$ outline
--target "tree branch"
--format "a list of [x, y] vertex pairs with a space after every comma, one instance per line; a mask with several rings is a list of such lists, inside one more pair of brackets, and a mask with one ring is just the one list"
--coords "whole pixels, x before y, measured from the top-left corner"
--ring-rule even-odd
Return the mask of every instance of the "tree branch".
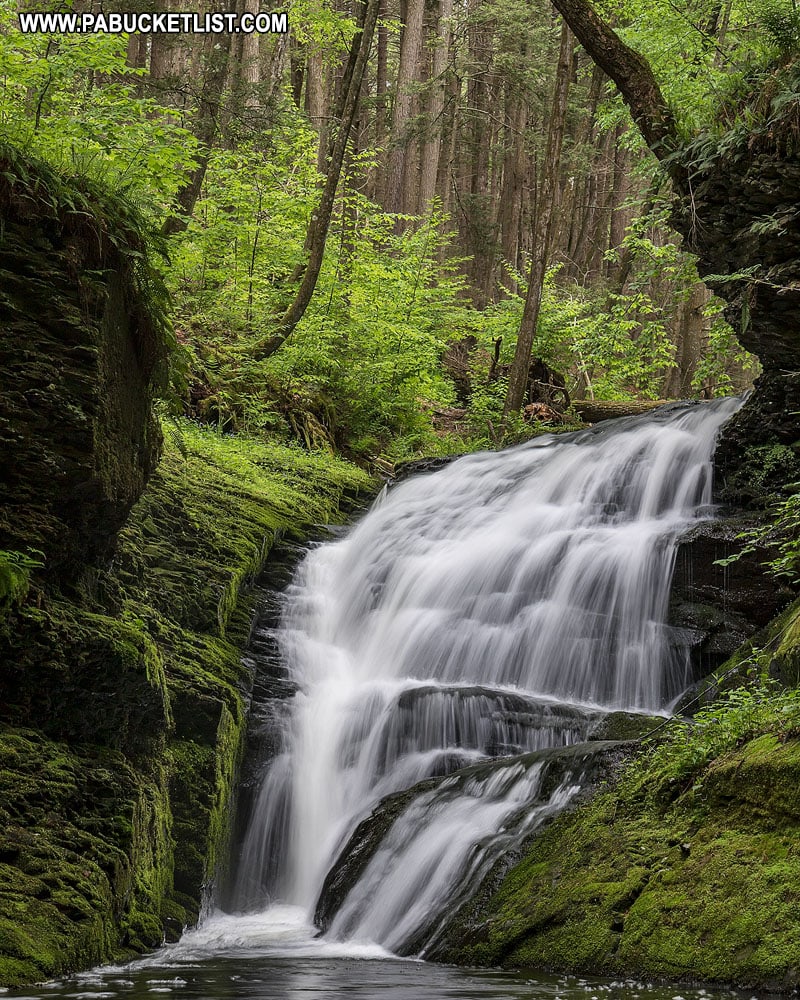
[[616, 84], [649, 148], [659, 160], [666, 161], [667, 170], [675, 184], [682, 190], [685, 186], [685, 172], [670, 155], [680, 146], [674, 115], [663, 95], [647, 60], [624, 43], [610, 26], [597, 15], [588, 0], [552, 0], [553, 5], [561, 14], [590, 57]]

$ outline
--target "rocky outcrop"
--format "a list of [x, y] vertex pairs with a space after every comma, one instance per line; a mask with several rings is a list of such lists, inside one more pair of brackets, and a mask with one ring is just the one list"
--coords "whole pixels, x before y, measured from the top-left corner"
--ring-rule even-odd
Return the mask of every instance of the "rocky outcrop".
[[708, 285], [727, 302], [725, 314], [742, 345], [758, 357], [764, 369], [748, 402], [723, 429], [717, 452], [718, 496], [723, 503], [736, 506], [761, 505], [777, 487], [800, 480], [800, 367], [797, 362], [800, 352], [800, 149], [797, 142], [797, 102], [793, 97], [795, 67], [790, 66], [767, 81], [772, 93], [757, 95], [755, 117], [761, 116], [763, 125], [751, 129], [735, 128], [726, 134], [706, 133], [680, 152], [680, 161], [689, 179], [682, 194], [676, 198], [673, 222], [685, 238], [687, 249], [699, 256], [698, 269]]
[[676, 226], [686, 236], [687, 248], [699, 256], [700, 273], [711, 276], [707, 283], [728, 302], [726, 314], [743, 346], [758, 356], [765, 370], [772, 372], [794, 372], [800, 347], [800, 325], [797, 320], [800, 303], [800, 210], [797, 197], [800, 186], [800, 149], [797, 144], [796, 101], [786, 99], [780, 88], [795, 86], [790, 77], [782, 80], [777, 76], [769, 85], [778, 88], [776, 105], [771, 108], [768, 95], [760, 96], [764, 124], [751, 130], [735, 129], [721, 136], [711, 132], [702, 134], [679, 154], [690, 180], [673, 213]]
[[[542, 768], [543, 778], [534, 801], [526, 801], [518, 816], [508, 818], [495, 837], [497, 844], [493, 851], [490, 837], [481, 842], [480, 850], [487, 852], [490, 870], [485, 883], [478, 876], [475, 885], [465, 884], [448, 900], [447, 924], [460, 921], [459, 911], [463, 906], [468, 910], [477, 905], [472, 896], [477, 890], [479, 898], [485, 899], [489, 885], [496, 885], [517, 859], [527, 831], [525, 816], [538, 804], [544, 803], [567, 775], [580, 775], [581, 793], [571, 804], [585, 800], [630, 752], [629, 740], [639, 737], [665, 721], [647, 716], [620, 712], [595, 717], [590, 726], [589, 741], [541, 750], [526, 754], [489, 759], [461, 768], [450, 775], [442, 775], [426, 779], [411, 787], [385, 797], [355, 829], [327, 874], [315, 908], [314, 923], [323, 931], [329, 930], [336, 915], [403, 813], [433, 792], [444, 800], [457, 798], [463, 790], [496, 778], [505, 772]], [[442, 923], [443, 914], [434, 910], [428, 916], [427, 926], [418, 929], [413, 938], [404, 942], [402, 954], [415, 954], [424, 948], [426, 956], [431, 949], [436, 955], [437, 937], [430, 932]], [[470, 876], [476, 880], [477, 867], [473, 865]], [[432, 813], [438, 809], [434, 795]]]
[[160, 463], [162, 434], [150, 407], [163, 370], [166, 330], [160, 325], [158, 290], [147, 264], [145, 239], [125, 203], [8, 156], [0, 160], [0, 712], [0, 987], [34, 981], [153, 947], [194, 921], [226, 854], [235, 782], [243, 747], [253, 658], [245, 654], [260, 574], [276, 539], [331, 520], [371, 480], [353, 465], [259, 442], [224, 439], [191, 425], [170, 426]]
[[[702, 522], [690, 530], [679, 542], [670, 597], [668, 620], [682, 644], [690, 647], [693, 678], [700, 678], [717, 669], [747, 640], [767, 625], [791, 599], [792, 591], [771, 577], [764, 565], [769, 553], [760, 548], [742, 553], [744, 545], [740, 535], [754, 524], [751, 515]], [[726, 565], [721, 565], [734, 555], [739, 557]]]
[[227, 851], [234, 789], [244, 743], [248, 699], [257, 647], [247, 650], [258, 579], [276, 539], [284, 533], [297, 534], [331, 518], [371, 483], [367, 476], [347, 463], [304, 457], [295, 450], [219, 438], [187, 424], [178, 443], [169, 436], [161, 463], [120, 534], [113, 561], [84, 572], [80, 597], [44, 592], [8, 613], [0, 630], [0, 984], [30, 982], [159, 944], [196, 919], [203, 894], [220, 873]]
[[677, 781], [669, 781], [645, 760], [635, 760], [621, 788], [602, 792], [580, 809], [561, 815], [530, 844], [522, 860], [456, 917], [433, 954], [437, 959], [456, 964], [552, 969], [583, 974], [736, 982], [767, 990], [789, 990], [800, 982], [797, 947], [798, 919], [794, 889], [800, 874], [797, 852], [792, 849], [800, 828], [796, 791], [800, 775], [800, 745], [795, 738], [785, 742], [765, 734]]
[[74, 575], [76, 567], [105, 554], [156, 464], [162, 437], [152, 414], [152, 397], [165, 378], [168, 333], [161, 311], [163, 291], [148, 263], [146, 235], [134, 212], [124, 203], [84, 183], [68, 182], [43, 165], [27, 162], [8, 149], [0, 148], [0, 439], [0, 550], [40, 550], [46, 563], [48, 583]]

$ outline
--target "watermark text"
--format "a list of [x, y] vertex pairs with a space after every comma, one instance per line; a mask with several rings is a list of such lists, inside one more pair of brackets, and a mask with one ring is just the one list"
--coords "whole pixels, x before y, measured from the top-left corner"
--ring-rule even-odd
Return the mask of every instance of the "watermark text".
[[19, 12], [19, 28], [23, 33], [80, 34], [157, 33], [174, 34], [222, 34], [226, 33], [261, 34], [284, 34], [289, 31], [287, 12], [231, 13], [214, 12], [202, 14], [195, 12], [142, 13], [42, 12]]

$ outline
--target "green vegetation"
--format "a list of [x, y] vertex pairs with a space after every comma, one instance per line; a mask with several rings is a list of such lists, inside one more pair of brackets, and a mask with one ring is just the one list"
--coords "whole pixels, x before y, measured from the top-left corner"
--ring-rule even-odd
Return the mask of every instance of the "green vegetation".
[[6, 714], [15, 721], [0, 728], [0, 984], [23, 983], [142, 950], [176, 934], [197, 916], [201, 887], [219, 872], [229, 831], [229, 806], [242, 748], [248, 673], [241, 659], [255, 599], [252, 587], [275, 541], [283, 534], [299, 535], [333, 518], [373, 483], [363, 471], [330, 456], [257, 440], [227, 437], [186, 422], [167, 424], [163, 461], [122, 532], [112, 567], [85, 571], [72, 598], [40, 593], [38, 604], [14, 605], [4, 621]]
[[[772, 504], [767, 513], [766, 523], [742, 533], [739, 537], [744, 543], [740, 550], [727, 558], [718, 561], [719, 565], [729, 565], [750, 553], [766, 550], [772, 554], [765, 564], [774, 576], [796, 586], [800, 581], [800, 483], [789, 483], [786, 488], [790, 492]], [[792, 468], [796, 461], [794, 452], [784, 448], [784, 459]], [[765, 475], [770, 474], [767, 467]]]
[[[220, 429], [270, 435], [314, 449], [336, 450], [364, 462], [462, 450], [520, 438], [522, 421], [497, 417], [525, 299], [527, 257], [495, 249], [488, 295], [477, 290], [481, 240], [498, 241], [501, 208], [465, 191], [454, 204], [442, 179], [423, 212], [399, 212], [376, 178], [387, 170], [387, 144], [372, 132], [352, 143], [327, 235], [327, 248], [313, 298], [299, 325], [278, 351], [268, 355], [263, 346], [291, 297], [308, 252], [308, 224], [319, 195], [327, 127], [265, 79], [286, 69], [274, 52], [264, 49], [260, 88], [251, 93], [230, 64], [223, 70], [221, 106], [207, 121], [202, 89], [216, 86], [202, 51], [152, 51], [150, 68], [136, 54], [137, 38], [23, 35], [17, 29], [15, 3], [0, 2], [0, 64], [5, 78], [0, 100], [0, 133], [9, 144], [50, 164], [53, 185], [72, 193], [79, 213], [82, 190], [117, 225], [123, 200], [106, 207], [99, 192], [111, 187], [149, 227], [150, 258], [171, 294], [170, 316], [182, 348], [172, 352], [173, 368], [189, 383], [189, 393], [176, 380], [171, 405]], [[581, 218], [559, 224], [559, 245], [547, 281], [532, 353], [565, 374], [570, 395], [615, 399], [719, 394], [743, 387], [755, 369], [735, 343], [717, 300], [694, 301], [700, 286], [693, 260], [669, 238], [667, 201], [618, 97], [592, 91], [585, 64], [572, 96], [569, 166], [592, 201], [593, 144], [603, 141], [629, 172], [604, 223], [614, 235], [596, 233], [583, 279], [574, 271]], [[763, 2], [754, 20], [748, 5], [734, 4], [723, 26], [663, 4], [658, 17], [643, 18], [636, 3], [626, 4], [626, 37], [651, 55], [670, 97], [687, 112], [687, 129], [694, 129], [733, 94], [769, 72], [791, 32], [792, 10]], [[508, 99], [540, 104], [548, 90], [513, 50], [522, 35], [552, 73], [552, 24], [507, 3], [487, 2], [464, 27], [496, 30], [497, 80], [508, 80]], [[309, 61], [340, 59], [353, 32], [353, 20], [313, 1], [289, 13]], [[441, 361], [446, 349], [466, 336], [474, 337], [468, 393], [459, 399]], [[471, 52], [457, 71], [468, 77], [477, 70], [479, 55]], [[490, 359], [501, 336], [500, 370], [489, 379]], [[183, 91], [169, 67], [182, 65], [191, 82]], [[381, 133], [375, 101], [362, 111]], [[525, 230], [520, 216], [515, 242], [522, 246]], [[200, 178], [190, 207], [184, 194]], [[687, 58], [697, 68], [688, 78], [683, 69]], [[151, 237], [158, 230], [169, 233], [168, 241]]]
[[800, 777], [800, 691], [771, 682], [763, 671], [797, 655], [798, 606], [794, 606], [749, 657], [756, 678], [690, 719], [672, 720], [666, 731], [647, 738], [615, 779], [588, 802], [561, 816], [528, 846], [523, 857], [492, 890], [491, 876], [482, 894], [459, 915], [437, 957], [460, 963], [555, 968], [569, 971], [741, 982], [762, 988], [785, 989], [798, 984], [800, 927], [797, 912], [800, 859], [796, 850], [800, 811], [796, 791]]
[[0, 551], [0, 613], [7, 611], [15, 604], [21, 604], [29, 593], [31, 572], [43, 565], [41, 561], [33, 555], [14, 551]]
[[[608, 78], [566, 39], [563, 61], [551, 7], [511, 0], [406, 2], [402, 17], [385, 14], [348, 122], [344, 63], [363, 5], [290, 0], [291, 38], [126, 36], [21, 34], [14, 0], [0, 0], [0, 440], [8, 474], [0, 517], [0, 826], [0, 983], [20, 983], [148, 947], [197, 916], [201, 891], [220, 871], [244, 728], [248, 668], [240, 661], [254, 604], [253, 587], [276, 540], [327, 522], [375, 485], [367, 472], [411, 457], [498, 446], [579, 423], [564, 399], [617, 400], [718, 395], [749, 388], [759, 364], [736, 341], [749, 343], [781, 386], [794, 386], [798, 135], [800, 131], [799, 19], [795, 0], [627, 0], [613, 12], [622, 38], [647, 57], [676, 117], [677, 150], [658, 167]], [[798, 684], [800, 629], [794, 608], [703, 690], [705, 699], [753, 674], [756, 682], [673, 727], [636, 758], [615, 786], [550, 826], [491, 898], [480, 897], [463, 916], [455, 959], [785, 984], [797, 981], [797, 864], [798, 702], [795, 692], [768, 683]], [[789, 391], [768, 397], [766, 428], [782, 413], [780, 433], [746, 427], [726, 498], [758, 511], [775, 499], [775, 520], [744, 541], [773, 550], [772, 569], [795, 586], [799, 577], [796, 404]], [[508, 413], [507, 393], [529, 286], [542, 294], [531, 348], [556, 381], [527, 377], [525, 401], [543, 410]], [[313, 293], [288, 336], [277, 336], [318, 248], [325, 250]], [[322, 190], [343, 139], [330, 221], [319, 231]], [[539, 234], [545, 191], [559, 210]], [[678, 207], [667, 174], [688, 178]], [[701, 283], [697, 261], [727, 304]], [[553, 156], [552, 119], [563, 133]]]

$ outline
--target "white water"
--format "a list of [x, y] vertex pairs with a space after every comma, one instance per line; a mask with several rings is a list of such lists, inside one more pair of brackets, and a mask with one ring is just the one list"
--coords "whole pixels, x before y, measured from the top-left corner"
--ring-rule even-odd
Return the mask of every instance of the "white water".
[[[470, 456], [397, 487], [342, 541], [321, 546], [306, 557], [288, 594], [280, 640], [283, 657], [299, 689], [284, 717], [283, 749], [266, 773], [239, 865], [238, 899], [242, 909], [274, 909], [250, 920], [273, 921], [276, 904], [297, 906], [310, 922], [324, 876], [355, 828], [386, 795], [477, 761], [581, 741], [598, 712], [616, 709], [662, 712], [689, 682], [687, 649], [664, 623], [677, 538], [695, 519], [710, 516], [713, 441], [722, 423], [740, 404], [732, 401], [675, 407], [575, 435], [542, 438], [508, 451]], [[408, 948], [465, 883], [477, 878], [491, 862], [512, 818], [516, 829], [563, 805], [576, 790], [578, 775], [567, 769], [553, 791], [540, 794], [541, 766], [509, 763], [480, 779], [444, 783], [412, 800], [394, 823], [334, 920], [331, 938], [370, 940], [392, 949]]]

